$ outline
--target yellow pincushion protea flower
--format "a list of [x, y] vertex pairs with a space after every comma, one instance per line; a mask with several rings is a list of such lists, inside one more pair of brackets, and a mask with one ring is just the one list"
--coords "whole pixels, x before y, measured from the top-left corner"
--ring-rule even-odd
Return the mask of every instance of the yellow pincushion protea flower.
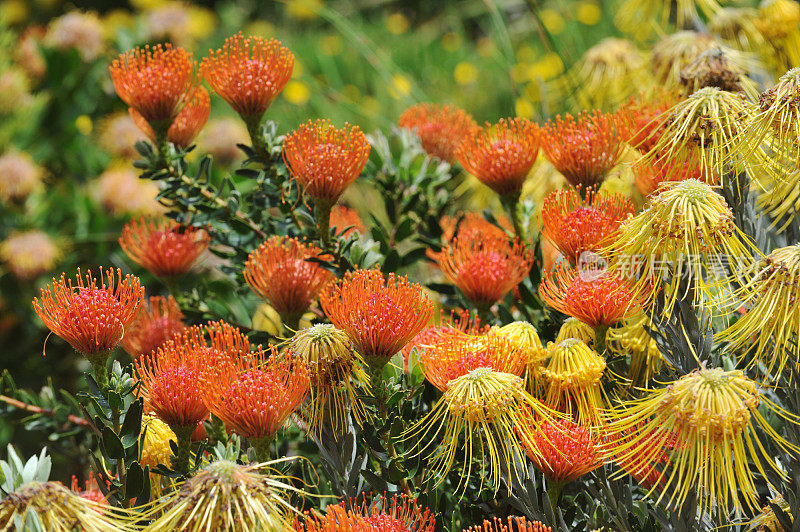
[[288, 492], [301, 492], [290, 483], [288, 479], [276, 473], [274, 467], [288, 459], [282, 459], [269, 462], [241, 465], [225, 460], [213, 462], [201, 469], [174, 491], [140, 514], [142, 519], [156, 519], [143, 529], [147, 532], [171, 530], [181, 530], [185, 532], [208, 532], [220, 530], [236, 530], [244, 532], [284, 532], [291, 529], [291, 519], [296, 511], [285, 498]]
[[747, 156], [758, 146], [769, 154], [769, 158], [756, 175], [767, 193], [761, 195], [760, 199], [761, 207], [769, 210], [777, 218], [800, 210], [800, 193], [797, 188], [800, 183], [800, 125], [800, 67], [796, 67], [785, 73], [775, 85], [761, 94], [758, 104], [758, 111], [753, 117], [738, 144], [738, 148]]
[[620, 356], [630, 356], [630, 367], [628, 377], [632, 386], [648, 386], [655, 375], [660, 372], [665, 361], [655, 341], [647, 332], [645, 325], [654, 328], [652, 321], [645, 313], [641, 312], [625, 321], [621, 327], [609, 329], [607, 341], [608, 350]]
[[528, 322], [524, 321], [516, 321], [498, 328], [492, 328], [498, 334], [507, 338], [517, 346], [527, 352], [528, 360], [530, 362], [540, 358], [543, 352], [543, 346], [535, 326]]
[[747, 531], [768, 532], [786, 532], [779, 522], [774, 510], [771, 505], [777, 505], [780, 509], [786, 513], [792, 518], [790, 506], [782, 496], [778, 495], [768, 501], [771, 503], [763, 508], [753, 519], [743, 524], [747, 525]]
[[[682, 181], [664, 183], [640, 214], [623, 223], [615, 240], [604, 253], [613, 258], [608, 271], [622, 277], [637, 276], [635, 291], [645, 293], [661, 285], [665, 311], [669, 313], [678, 299], [689, 297], [695, 305], [713, 299], [726, 274], [726, 266], [749, 261], [754, 247], [748, 236], [741, 232], [734, 223], [733, 214], [723, 198], [710, 186], [693, 178]], [[683, 278], [688, 282], [689, 289], [679, 287]]]
[[587, 50], [575, 66], [558, 81], [567, 85], [565, 89], [571, 93], [575, 93], [578, 104], [583, 108], [592, 109], [614, 110], [622, 103], [644, 87], [652, 85], [652, 77], [647, 68], [646, 55], [628, 40], [613, 38], [606, 38]]
[[771, 374], [777, 365], [776, 376], [780, 374], [787, 363], [797, 360], [800, 355], [800, 315], [797, 303], [800, 298], [800, 244], [773, 250], [768, 256], [756, 262], [739, 275], [739, 288], [730, 295], [730, 304], [744, 309], [745, 313], [727, 328], [717, 334], [716, 339], [727, 344], [727, 349], [747, 355], [752, 366], [760, 362], [765, 363], [767, 372]]
[[[761, 395], [757, 385], [740, 371], [726, 371], [720, 368], [702, 368], [682, 377], [668, 386], [651, 392], [643, 398], [630, 401], [609, 412], [608, 434], [620, 434], [609, 442], [617, 462], [625, 464], [628, 471], [651, 472], [661, 460], [663, 448], [652, 443], [675, 435], [678, 439], [663, 468], [661, 479], [650, 491], [660, 491], [656, 504], [665, 501], [669, 508], [680, 509], [689, 497], [696, 497], [700, 511], [707, 511], [714, 505], [723, 512], [733, 509], [737, 511], [758, 510], [759, 496], [751, 467], [765, 477], [765, 465], [782, 474], [765, 450], [759, 434], [763, 434], [785, 451], [797, 455], [800, 449], [783, 439], [771, 426], [759, 409], [760, 405], [789, 422], [798, 423], [798, 418]], [[622, 436], [632, 431], [635, 437]]]
[[713, 36], [709, 34], [686, 30], [669, 34], [660, 39], [651, 49], [650, 64], [657, 82], [666, 87], [676, 87], [679, 81], [681, 70], [703, 52], [717, 45]]
[[709, 21], [707, 25], [708, 30], [725, 44], [734, 48], [750, 52], [763, 53], [768, 46], [763, 35], [756, 26], [756, 20], [759, 12], [755, 9], [748, 7], [727, 7], [718, 11]]
[[142, 419], [142, 427], [140, 463], [143, 467], [150, 467], [151, 500], [155, 500], [160, 497], [163, 489], [162, 481], [165, 477], [151, 471], [159, 465], [169, 466], [172, 453], [170, 445], [171, 440], [177, 442], [177, 437], [167, 424], [154, 416], [144, 415]]
[[573, 338], [564, 340], [557, 344], [548, 345], [546, 355], [549, 359], [536, 372], [533, 394], [541, 398], [546, 406], [565, 413], [580, 425], [598, 428], [602, 423], [601, 412], [606, 406], [600, 382], [606, 369], [605, 359], [579, 340]]
[[111, 530], [125, 532], [139, 530], [135, 523], [138, 517], [129, 511], [111, 506], [83, 496], [69, 489], [60, 483], [51, 481], [45, 482], [34, 481], [26, 484], [0, 500], [0, 530], [17, 530], [16, 522], [32, 522], [28, 514], [35, 513], [44, 530], [51, 532], [70, 532], [77, 530], [88, 532], [105, 532]]
[[[723, 91], [716, 87], [705, 87], [698, 90], [671, 108], [667, 113], [664, 130], [652, 148], [645, 156], [645, 160], [652, 162], [661, 162], [673, 160], [698, 165], [705, 181], [716, 183], [720, 182], [724, 175], [734, 168], [734, 163], [743, 163], [748, 161], [738, 160], [739, 151], [733, 148], [746, 128], [746, 122], [754, 113], [755, 108], [740, 94]], [[757, 157], [759, 150], [754, 150], [750, 157]]]
[[685, 94], [691, 94], [705, 87], [715, 87], [725, 91], [734, 93], [742, 92], [751, 100], [756, 100], [759, 92], [757, 83], [747, 75], [747, 66], [753, 67], [753, 65], [746, 65], [736, 62], [729, 50], [716, 47], [703, 52], [685, 66], [680, 73], [680, 83]]
[[594, 343], [595, 337], [595, 331], [591, 326], [573, 317], [569, 317], [564, 322], [559, 330], [555, 343], [557, 344], [567, 339], [572, 338], [580, 340], [591, 347]]
[[678, 27], [684, 27], [698, 19], [701, 13], [707, 17], [712, 15], [721, 8], [721, 3], [727, 3], [727, 0], [670, 0], [624, 0], [617, 9], [615, 22], [619, 28], [626, 32], [642, 37], [652, 31], [651, 23], [662, 29], [673, 22]]
[[779, 72], [800, 64], [800, 6], [794, 0], [764, 0], [759, 4], [758, 15], [754, 23], [772, 49], [775, 61], [773, 67]]
[[523, 453], [515, 427], [521, 425], [523, 412], [531, 416], [525, 430], [536, 431], [541, 423], [559, 416], [526, 392], [524, 381], [520, 376], [525, 369], [529, 354], [518, 345], [495, 331], [489, 331], [485, 336], [477, 336], [464, 334], [449, 336], [421, 353], [419, 362], [427, 380], [444, 393], [428, 414], [408, 430], [405, 436], [421, 453], [429, 452], [429, 474], [439, 485], [454, 468], [457, 456], [462, 465], [457, 492], [466, 489], [468, 480], [473, 472], [473, 460], [479, 459], [481, 484], [488, 480], [495, 491], [499, 489], [501, 475], [511, 467], [518, 476], [517, 466]]
[[309, 400], [301, 406], [300, 413], [309, 422], [309, 430], [318, 434], [322, 431], [326, 419], [335, 433], [340, 434], [347, 430], [349, 413], [353, 414], [354, 419], [360, 424], [366, 415], [363, 404], [356, 390], [354, 383], [362, 389], [368, 389], [369, 378], [362, 368], [363, 361], [356, 352], [347, 334], [330, 324], [317, 324], [297, 332], [286, 348], [294, 355], [303, 359], [308, 366], [310, 374]]

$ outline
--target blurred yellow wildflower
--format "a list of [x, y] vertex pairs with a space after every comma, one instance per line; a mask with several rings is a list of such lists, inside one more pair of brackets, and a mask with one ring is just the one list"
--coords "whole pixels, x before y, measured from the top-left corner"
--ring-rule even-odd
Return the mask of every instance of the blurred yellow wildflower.
[[576, 11], [576, 19], [581, 23], [588, 26], [596, 25], [601, 19], [602, 15], [602, 11], [600, 7], [596, 2], [582, 1], [577, 4]]
[[565, 19], [556, 11], [550, 8], [541, 10], [539, 16], [547, 31], [553, 35], [558, 35], [564, 31], [565, 27]]
[[408, 19], [404, 14], [400, 13], [393, 13], [387, 17], [386, 22], [386, 26], [390, 33], [395, 35], [399, 35], [405, 33], [410, 28], [410, 23]]
[[286, 86], [283, 92], [283, 97], [290, 103], [294, 105], [303, 105], [307, 103], [310, 98], [311, 93], [307, 84], [303, 81], [291, 80]]

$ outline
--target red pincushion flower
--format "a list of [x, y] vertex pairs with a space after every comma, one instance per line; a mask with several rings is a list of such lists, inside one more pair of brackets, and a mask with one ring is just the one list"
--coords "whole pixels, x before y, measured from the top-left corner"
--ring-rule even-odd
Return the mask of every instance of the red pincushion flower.
[[[100, 489], [97, 481], [94, 476], [93, 472], [89, 471], [88, 479], [84, 483], [83, 489], [82, 490], [77, 477], [78, 476], [72, 475], [70, 489], [84, 498], [99, 504], [104, 505], [108, 503], [106, 497]], [[107, 486], [110, 488], [110, 482], [106, 481]]]
[[[196, 87], [186, 99], [186, 103], [167, 131], [167, 139], [176, 146], [185, 149], [190, 146], [208, 120], [210, 112], [210, 97], [207, 90], [202, 87]], [[144, 117], [132, 107], [129, 107], [129, 114], [138, 128], [153, 142], [157, 141], [153, 129]]]
[[64, 274], [40, 291], [41, 297], [33, 299], [33, 306], [36, 312], [50, 330], [58, 336], [65, 340], [77, 351], [91, 358], [106, 354], [118, 345], [124, 334], [126, 329], [135, 318], [144, 295], [144, 290], [140, 285], [140, 279], [127, 274], [123, 280], [121, 271], [111, 269], [105, 270], [105, 279], [102, 268], [97, 279], [89, 271], [83, 278], [79, 268], [75, 285], [72, 280], [66, 281]]
[[207, 374], [205, 382], [205, 400], [210, 411], [224, 422], [228, 428], [251, 441], [253, 445], [270, 441], [307, 396], [310, 381], [308, 367], [289, 352], [280, 355], [275, 347], [271, 347], [269, 358], [260, 348], [242, 357], [214, 357], [215, 372]]
[[427, 380], [443, 392], [447, 390], [448, 383], [457, 378], [465, 375], [478, 368], [486, 368], [497, 372], [520, 376], [525, 370], [529, 361], [529, 352], [505, 336], [490, 331], [486, 334], [479, 336], [463, 333], [449, 334], [440, 339], [432, 348], [423, 350], [419, 357], [419, 363], [422, 367]]
[[258, 121], [276, 97], [284, 88], [290, 79], [294, 64], [294, 55], [278, 41], [273, 39], [268, 40], [258, 37], [244, 38], [241, 32], [226, 39], [222, 49], [210, 51], [210, 55], [202, 60], [200, 67], [200, 74], [219, 95], [248, 123]]
[[422, 147], [427, 153], [450, 163], [454, 163], [456, 159], [456, 151], [464, 140], [477, 128], [477, 124], [468, 113], [454, 106], [422, 103], [410, 107], [404, 111], [397, 124], [404, 128], [415, 130], [420, 139]]
[[295, 518], [294, 528], [298, 531], [319, 532], [433, 532], [435, 528], [435, 518], [431, 513], [429, 509], [420, 507], [415, 500], [409, 499], [404, 495], [400, 496], [394, 495], [389, 503], [388, 495], [384, 494], [380, 499], [372, 498], [369, 502], [365, 499], [360, 505], [351, 500], [350, 509], [346, 507], [344, 503], [328, 506], [325, 515], [305, 513], [304, 524], [300, 524], [300, 520]]
[[624, 145], [619, 129], [618, 119], [615, 115], [605, 114], [597, 110], [590, 114], [585, 111], [575, 117], [568, 114], [563, 118], [557, 115], [555, 122], [549, 121], [545, 128], [545, 140], [543, 146], [546, 155], [553, 165], [567, 180], [571, 185], [589, 187], [602, 184], [608, 173], [618, 162], [623, 152]]
[[592, 327], [605, 327], [613, 325], [642, 308], [647, 298], [642, 295], [637, 295], [631, 284], [608, 272], [580, 272], [560, 262], [553, 273], [546, 272], [539, 289], [544, 302], [559, 312], [574, 317]]
[[143, 218], [132, 220], [123, 228], [119, 243], [129, 258], [158, 277], [163, 278], [176, 277], [185, 274], [208, 247], [210, 237], [203, 229], [183, 227], [171, 220], [164, 218], [147, 221]]
[[519, 195], [524, 182], [537, 157], [540, 143], [540, 130], [535, 124], [524, 119], [515, 118], [507, 120], [502, 119], [495, 125], [487, 124], [482, 128], [475, 129], [472, 135], [465, 140], [455, 153], [460, 164], [470, 173], [501, 196]]
[[136, 318], [127, 329], [121, 343], [122, 347], [132, 358], [136, 358], [143, 354], [149, 354], [162, 345], [167, 340], [186, 329], [186, 325], [182, 321], [183, 316], [173, 296], [166, 298], [159, 296], [149, 297], [148, 305], [142, 307]]
[[634, 213], [633, 203], [627, 198], [618, 194], [597, 194], [594, 189], [586, 189], [585, 198], [581, 197], [580, 187], [554, 191], [545, 198], [542, 208], [542, 234], [552, 242], [571, 264], [575, 265], [583, 252], [600, 250], [613, 237], [622, 221]]
[[[542, 424], [538, 431], [518, 431], [526, 453], [536, 468], [540, 470], [546, 478], [558, 484], [564, 484], [575, 480], [601, 466], [604, 461], [604, 453], [602, 445], [598, 438], [597, 434], [584, 427], [569, 420], [558, 420]], [[525, 435], [532, 434], [531, 438]]]
[[208, 418], [209, 410], [204, 401], [207, 383], [222, 373], [221, 366], [231, 360], [237, 360], [246, 356], [249, 351], [249, 343], [242, 333], [230, 325], [220, 322], [210, 324], [205, 327], [193, 326], [180, 336], [167, 341], [152, 353], [143, 355], [134, 360], [137, 378], [141, 385], [139, 389], [145, 401], [146, 408], [174, 430], [195, 430], [198, 424]]
[[386, 280], [378, 269], [350, 271], [339, 281], [328, 285], [320, 297], [324, 312], [336, 327], [348, 333], [358, 351], [370, 365], [382, 367], [423, 329], [433, 314], [434, 304], [421, 286], [390, 273]]
[[284, 160], [291, 174], [299, 183], [307, 194], [313, 198], [326, 201], [331, 204], [335, 203], [344, 191], [361, 173], [369, 157], [370, 146], [360, 128], [347, 124], [341, 129], [336, 129], [329, 120], [318, 120], [301, 125], [298, 129], [286, 136], [283, 148]]
[[463, 292], [467, 299], [477, 305], [487, 307], [498, 301], [514, 288], [527, 276], [533, 262], [533, 254], [525, 245], [516, 240], [511, 244], [506, 237], [492, 237], [487, 235], [482, 238], [456, 238], [438, 253], [434, 253], [433, 257], [439, 265], [445, 276]]
[[707, 182], [701, 168], [690, 160], [683, 161], [671, 158], [658, 158], [651, 161], [641, 160], [632, 166], [636, 186], [641, 194], [648, 196], [655, 192], [663, 183], [691, 179]]
[[521, 517], [513, 517], [509, 516], [505, 521], [496, 517], [492, 521], [484, 520], [483, 525], [475, 525], [463, 530], [463, 532], [552, 532], [552, 528], [539, 521], [529, 521]]
[[308, 259], [319, 257], [322, 252], [315, 246], [301, 243], [295, 238], [272, 236], [251, 253], [247, 260], [243, 274], [247, 283], [256, 294], [271, 305], [283, 318], [298, 319], [310, 306], [327, 283], [334, 279], [334, 274]]
[[331, 210], [330, 219], [330, 226], [335, 227], [342, 236], [347, 237], [354, 232], [364, 234], [366, 230], [363, 222], [358, 214], [355, 210], [343, 205], [334, 205]]
[[195, 64], [190, 53], [181, 48], [174, 48], [169, 44], [130, 50], [120, 55], [118, 59], [114, 60], [109, 68], [112, 80], [117, 93], [125, 103], [136, 111], [153, 127], [167, 129], [182, 109], [191, 89], [195, 86]]

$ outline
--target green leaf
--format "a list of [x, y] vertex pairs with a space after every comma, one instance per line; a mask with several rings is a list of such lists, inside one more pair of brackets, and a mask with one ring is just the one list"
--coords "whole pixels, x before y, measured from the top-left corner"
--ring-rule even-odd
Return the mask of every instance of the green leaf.
[[128, 499], [138, 497], [140, 496], [144, 487], [144, 471], [141, 466], [137, 461], [133, 461], [129, 466], [127, 470], [125, 494]]
[[411, 236], [413, 232], [413, 220], [409, 217], [405, 217], [402, 221], [398, 226], [394, 234], [395, 242], [400, 242]]
[[120, 459], [124, 457], [124, 448], [120, 439], [111, 427], [105, 426], [102, 431], [103, 447], [107, 456], [112, 459]]

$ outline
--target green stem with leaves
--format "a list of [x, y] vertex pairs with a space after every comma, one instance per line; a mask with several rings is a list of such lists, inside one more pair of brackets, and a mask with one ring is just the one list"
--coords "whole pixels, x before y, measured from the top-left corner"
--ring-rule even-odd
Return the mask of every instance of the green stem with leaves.
[[187, 478], [189, 471], [189, 462], [191, 451], [192, 435], [196, 427], [171, 427], [177, 438], [177, 453], [173, 455], [171, 463], [172, 469]]
[[515, 192], [500, 196], [501, 203], [511, 219], [516, 237], [523, 241], [525, 240], [525, 234], [520, 215], [519, 203], [521, 195], [521, 192]]
[[594, 327], [594, 347], [596, 352], [602, 355], [606, 352], [606, 337], [609, 326], [601, 326]]
[[261, 132], [261, 121], [262, 115], [254, 115], [249, 117], [242, 117], [245, 122], [254, 152], [266, 162], [269, 161], [269, 155], [266, 149]]
[[330, 218], [331, 210], [335, 202], [331, 202], [329, 199], [314, 198], [314, 210], [317, 227], [318, 236], [325, 250], [330, 247]]

